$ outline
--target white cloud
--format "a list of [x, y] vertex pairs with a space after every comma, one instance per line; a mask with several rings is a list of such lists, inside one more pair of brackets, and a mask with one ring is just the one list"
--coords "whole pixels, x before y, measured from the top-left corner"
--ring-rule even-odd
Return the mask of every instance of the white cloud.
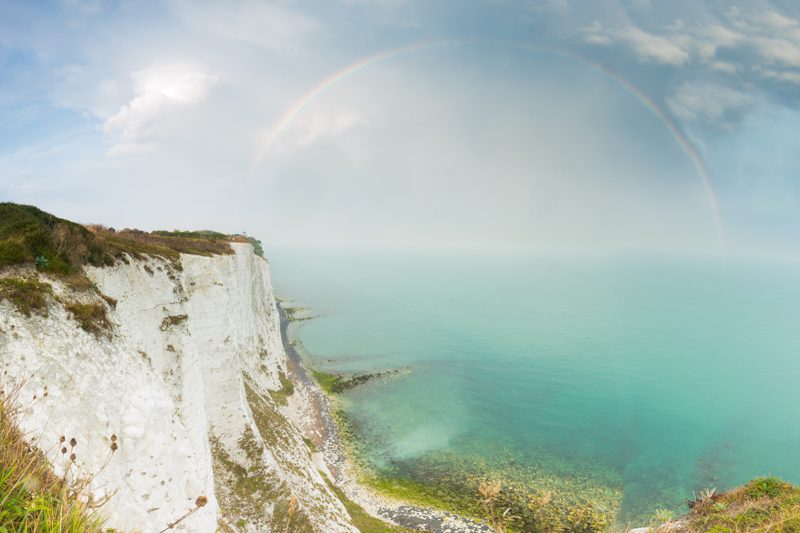
[[616, 38], [628, 44], [642, 61], [669, 64], [679, 66], [688, 62], [690, 57], [689, 52], [682, 47], [680, 43], [675, 40], [650, 34], [635, 27], [620, 28], [615, 33]]
[[[353, 130], [367, 124], [367, 119], [361, 114], [351, 110], [343, 110], [332, 112], [318, 112], [303, 120], [299, 120], [286, 131], [278, 145], [278, 151], [287, 152], [308, 147], [321, 142], [342, 139]], [[269, 137], [270, 132], [262, 132], [262, 140]]]
[[[722, 20], [714, 23], [688, 24], [681, 19], [652, 33], [634, 25], [611, 27], [604, 27], [598, 20], [583, 29], [583, 36], [586, 43], [605, 46], [618, 45], [631, 50], [641, 62], [683, 66], [693, 63], [707, 65], [716, 71], [731, 74], [749, 73], [759, 75], [762, 66], [753, 64], [752, 57], [754, 53], [768, 64], [787, 69], [800, 68], [800, 20], [772, 11], [760, 11], [744, 12], [732, 7], [726, 13]], [[793, 82], [795, 70], [791, 70], [784, 75], [768, 77]], [[720, 57], [720, 50], [732, 52]]]
[[683, 43], [664, 37], [651, 34], [633, 26], [628, 26], [605, 29], [599, 22], [599, 20], [584, 28], [584, 41], [594, 44], [609, 45], [616, 42], [628, 46], [642, 62], [650, 62], [680, 66], [688, 62], [690, 58], [689, 52], [683, 47]]
[[333, 116], [319, 115], [315, 115], [307, 126], [306, 134], [301, 139], [301, 145], [308, 145], [313, 143], [320, 139], [325, 138], [339, 137], [349, 130], [357, 126], [364, 124], [365, 120], [357, 113], [345, 111], [337, 113]]
[[145, 150], [154, 146], [154, 139], [159, 123], [177, 109], [193, 105], [205, 99], [213, 86], [218, 80], [218, 76], [206, 73], [190, 66], [161, 66], [143, 70], [132, 73], [134, 97], [129, 103], [122, 106], [117, 113], [107, 119], [103, 125], [103, 132], [115, 139], [115, 145], [109, 150], [109, 155], [121, 155]]
[[793, 84], [800, 85], [800, 72], [796, 71], [781, 71], [773, 69], [762, 69], [757, 70], [764, 78], [776, 80]]
[[725, 86], [709, 83], [692, 83], [688, 82], [681, 85], [668, 99], [668, 104], [672, 112], [677, 116], [686, 120], [699, 120], [723, 128], [729, 127], [731, 119], [744, 113], [753, 105], [753, 97], [747, 94]]
[[768, 12], [761, 12], [755, 13], [749, 18], [757, 23], [775, 28], [786, 28], [798, 26], [798, 21], [794, 19], [773, 11]]

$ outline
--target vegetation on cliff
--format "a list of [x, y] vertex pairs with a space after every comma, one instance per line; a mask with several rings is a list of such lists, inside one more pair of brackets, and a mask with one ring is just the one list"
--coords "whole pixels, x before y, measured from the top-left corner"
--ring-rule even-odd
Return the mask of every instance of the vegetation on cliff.
[[[16, 424], [17, 409], [14, 392], [3, 391], [0, 395], [0, 531], [59, 533], [99, 532], [103, 530], [103, 521], [92, 508], [92, 503], [82, 493], [83, 483], [70, 483], [63, 477], [56, 476], [47, 460], [37, 448], [30, 446]], [[65, 461], [71, 461], [74, 445], [63, 444]]]
[[83, 265], [103, 266], [112, 264], [126, 254], [136, 257], [143, 255], [152, 255], [162, 257], [176, 263], [181, 253], [207, 256], [233, 253], [228, 242], [249, 242], [263, 254], [259, 241], [243, 235], [228, 235], [211, 231], [161, 231], [147, 232], [135, 229], [117, 230], [99, 225], [84, 226], [55, 216], [32, 206], [5, 202], [0, 204], [0, 266], [27, 264], [34, 265], [41, 271], [62, 274], [78, 274]]
[[[106, 307], [100, 298], [113, 309], [117, 302], [100, 293], [83, 272], [83, 266], [111, 266], [117, 261], [128, 261], [127, 257], [157, 256], [169, 261], [174, 269], [180, 270], [180, 253], [206, 256], [233, 253], [230, 242], [250, 242], [260, 251], [260, 241], [241, 235], [228, 235], [211, 231], [156, 231], [150, 233], [135, 229], [116, 230], [98, 225], [84, 226], [55, 216], [32, 206], [3, 202], [0, 206], [0, 273], [7, 272], [0, 277], [0, 300], [7, 300], [22, 314], [48, 316], [48, 301], [56, 300], [62, 303], [81, 328], [96, 335], [110, 330], [112, 326], [106, 315]], [[54, 296], [51, 285], [36, 278], [38, 272], [56, 277], [73, 292], [72, 297]], [[169, 317], [173, 320], [166, 327], [179, 323], [181, 317]]]
[[726, 492], [718, 492], [713, 489], [704, 490], [688, 503], [690, 510], [688, 514], [676, 520], [664, 520], [654, 519], [654, 526], [649, 530], [654, 533], [678, 532], [683, 533], [731, 533], [754, 532], [794, 533], [800, 531], [800, 488], [775, 477], [760, 477], [752, 480], [744, 485]]

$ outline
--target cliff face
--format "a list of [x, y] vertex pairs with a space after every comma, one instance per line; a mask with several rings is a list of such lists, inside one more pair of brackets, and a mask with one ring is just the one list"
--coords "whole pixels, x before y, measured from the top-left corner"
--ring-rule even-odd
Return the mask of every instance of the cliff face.
[[[103, 508], [109, 526], [125, 530], [159, 531], [192, 507], [197, 496], [207, 496], [209, 503], [177, 527], [190, 531], [232, 530], [237, 531], [356, 531], [344, 507], [328, 487], [300, 433], [299, 424], [290, 422], [303, 390], [293, 391], [280, 334], [279, 319], [266, 260], [254, 254], [251, 244], [231, 243], [235, 254], [210, 256], [180, 255], [181, 269], [158, 257], [130, 258], [105, 268], [87, 267], [86, 273], [98, 290], [80, 294], [54, 277], [39, 277], [54, 287], [46, 316], [25, 316], [7, 301], [0, 301], [0, 361], [6, 386], [15, 380], [26, 379], [21, 398], [26, 407], [20, 422], [41, 450], [47, 454], [59, 475], [95, 476], [90, 485], [94, 499], [111, 498]], [[112, 324], [108, 333], [96, 334], [82, 330], [57, 298], [102, 303]], [[59, 436], [77, 439], [75, 463], [60, 451]], [[116, 436], [117, 452], [110, 454], [111, 435]]]

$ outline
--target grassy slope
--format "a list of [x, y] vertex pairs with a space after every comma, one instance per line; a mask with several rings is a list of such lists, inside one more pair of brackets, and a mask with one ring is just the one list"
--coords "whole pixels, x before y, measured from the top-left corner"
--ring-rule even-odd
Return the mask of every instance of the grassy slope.
[[412, 533], [412, 530], [390, 524], [372, 516], [360, 506], [348, 498], [342, 490], [331, 482], [325, 474], [321, 474], [330, 488], [343, 504], [351, 517], [354, 525], [364, 533]]
[[690, 504], [691, 510], [687, 515], [676, 521], [654, 528], [654, 532], [721, 533], [762, 532], [787, 533], [800, 531], [800, 488], [774, 477], [753, 479], [745, 485], [724, 493], [706, 492]]
[[113, 264], [117, 258], [126, 253], [136, 257], [145, 254], [160, 256], [175, 262], [181, 253], [200, 255], [229, 254], [233, 251], [227, 243], [232, 241], [251, 242], [247, 237], [229, 236], [214, 232], [170, 232], [162, 231], [149, 233], [137, 230], [127, 230], [118, 231], [100, 226], [84, 226], [62, 219], [31, 206], [9, 203], [0, 203], [0, 266], [24, 264], [36, 265], [39, 270], [62, 274], [78, 273], [83, 265], [103, 266]]
[[5, 395], [0, 397], [0, 531], [25, 531], [49, 533], [102, 532], [102, 520], [81, 501], [79, 490], [54, 475], [50, 466], [41, 453], [29, 446], [15, 424], [15, 410]]

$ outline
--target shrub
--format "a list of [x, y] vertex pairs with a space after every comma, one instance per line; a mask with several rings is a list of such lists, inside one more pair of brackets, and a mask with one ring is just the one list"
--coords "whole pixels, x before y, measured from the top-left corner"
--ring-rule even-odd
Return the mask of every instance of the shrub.
[[20, 241], [13, 239], [8, 239], [0, 242], [0, 265], [7, 264], [16, 264], [24, 262], [26, 259], [26, 254], [24, 246]]
[[87, 332], [92, 333], [96, 336], [111, 329], [111, 324], [107, 319], [105, 307], [99, 303], [91, 303], [87, 304], [77, 303], [72, 303], [65, 306], [71, 315], [73, 319], [77, 321], [80, 327]]
[[774, 477], [762, 477], [751, 480], [746, 486], [747, 496], [755, 499], [768, 497], [773, 498], [777, 496], [789, 486], [786, 482]]
[[125, 254], [134, 256], [153, 255], [177, 262], [181, 253], [200, 255], [233, 254], [229, 241], [251, 242], [253, 239], [207, 231], [193, 232], [146, 232], [134, 229], [118, 231], [98, 225], [83, 226], [54, 216], [35, 207], [2, 201], [0, 205], [0, 266], [29, 263], [44, 271], [62, 274], [78, 273], [83, 265], [104, 266], [110, 265]]
[[40, 270], [61, 273], [75, 272], [80, 265], [87, 263], [99, 265], [103, 263], [105, 251], [95, 240], [94, 235], [81, 225], [56, 217], [31, 206], [8, 203], [0, 203], [0, 266], [24, 263], [36, 264]]
[[0, 280], [0, 299], [5, 299], [12, 303], [18, 311], [26, 316], [30, 316], [34, 312], [43, 316], [47, 316], [47, 310], [48, 296], [53, 293], [51, 285], [39, 281], [16, 278], [4, 278]]
[[719, 533], [732, 532], [768, 531], [779, 533], [800, 532], [800, 489], [777, 478], [771, 477], [755, 478], [745, 485], [724, 493], [715, 493], [713, 498], [699, 499], [689, 502], [692, 511], [681, 520], [681, 528], [676, 531], [698, 531]]

